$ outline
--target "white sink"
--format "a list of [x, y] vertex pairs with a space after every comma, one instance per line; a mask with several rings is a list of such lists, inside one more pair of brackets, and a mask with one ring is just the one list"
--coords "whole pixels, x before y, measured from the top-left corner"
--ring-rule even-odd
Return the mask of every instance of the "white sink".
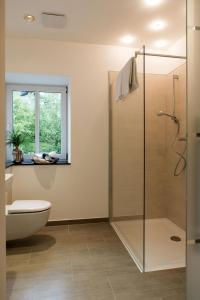
[[9, 174], [5, 174], [5, 182], [7, 183], [13, 178], [13, 174], [11, 173], [7, 173]]

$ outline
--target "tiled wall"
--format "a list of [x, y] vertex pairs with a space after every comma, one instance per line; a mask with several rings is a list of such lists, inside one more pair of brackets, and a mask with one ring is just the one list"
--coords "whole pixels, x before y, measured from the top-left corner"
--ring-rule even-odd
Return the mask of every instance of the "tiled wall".
[[146, 123], [146, 147], [145, 151], [146, 163], [146, 216], [149, 218], [157, 218], [166, 217], [182, 228], [185, 228], [186, 222], [186, 174], [185, 170], [179, 177], [174, 177], [174, 170], [179, 157], [174, 151], [183, 152], [186, 142], [184, 141], [177, 141], [172, 149], [172, 145], [177, 131], [177, 125], [169, 118], [163, 116], [158, 118], [157, 114], [160, 110], [172, 114], [173, 110], [173, 74], [178, 75], [178, 79], [175, 79], [175, 103], [176, 115], [180, 122], [181, 127], [179, 137], [186, 138], [186, 66], [182, 65], [168, 75], [154, 75], [148, 74], [146, 77], [146, 111], [145, 115]]
[[[143, 149], [144, 141], [143, 137], [144, 133], [143, 94], [142, 76], [140, 76], [140, 88], [126, 97], [125, 101], [116, 101], [114, 95], [115, 84], [112, 84], [111, 89], [112, 122], [112, 136], [110, 136], [112, 143], [112, 194], [113, 204], [112, 209], [113, 217], [126, 217], [139, 216], [143, 214], [143, 202], [144, 188], [143, 190], [144, 183], [143, 178], [144, 180], [144, 158]], [[117, 74], [116, 72], [110, 72], [110, 82], [114, 82]]]
[[[166, 187], [166, 194], [168, 197], [167, 205], [168, 209], [168, 218], [179, 226], [184, 229], [186, 228], [186, 170], [180, 176], [176, 177], [173, 176], [173, 171], [178, 159], [177, 154], [174, 154], [169, 146], [174, 135], [175, 131], [173, 123], [168, 120], [167, 125], [167, 158], [166, 162], [167, 176], [166, 181], [168, 184]], [[175, 80], [176, 110], [176, 114], [180, 122], [181, 127], [180, 130], [180, 137], [186, 138], [186, 65], [184, 65], [175, 70], [174, 74], [178, 75], [178, 79]], [[182, 153], [186, 145], [186, 141], [180, 141], [175, 144], [175, 149]], [[171, 73], [168, 77], [171, 85], [172, 78], [171, 80], [172, 75]], [[168, 106], [170, 103], [168, 100]], [[172, 97], [169, 98], [172, 99]]]
[[[156, 116], [159, 111], [163, 111], [171, 114], [173, 110], [173, 74], [180, 76], [175, 81], [176, 115], [180, 119], [181, 127], [180, 137], [186, 137], [186, 89], [185, 78], [186, 74], [185, 65], [182, 65], [171, 73], [166, 75], [146, 74], [146, 86], [145, 90], [146, 94], [145, 109], [145, 202], [146, 218], [168, 218], [182, 228], [185, 228], [186, 203], [185, 178], [185, 172], [178, 177], [173, 176], [174, 169], [179, 156], [172, 151], [171, 145], [174, 139], [177, 127], [173, 121], [169, 118]], [[113, 181], [112, 195], [113, 201], [113, 217], [136, 216], [143, 214], [143, 179], [142, 181], [144, 163], [143, 158], [143, 93], [142, 95], [143, 82], [141, 81], [140, 88], [135, 92], [131, 94], [124, 101], [116, 102], [112, 96], [112, 121], [113, 131], [112, 129]], [[175, 150], [182, 151], [186, 142], [177, 142], [175, 145]], [[111, 82], [117, 76], [113, 73]]]
[[147, 74], [146, 76], [145, 119], [145, 186], [146, 218], [158, 218], [167, 217], [166, 213], [167, 209], [167, 203], [165, 195], [166, 171], [166, 156], [167, 152], [166, 145], [166, 138], [167, 134], [166, 129], [166, 117], [158, 117], [157, 114], [160, 111], [167, 111], [167, 104], [169, 89], [167, 75], [157, 75]]

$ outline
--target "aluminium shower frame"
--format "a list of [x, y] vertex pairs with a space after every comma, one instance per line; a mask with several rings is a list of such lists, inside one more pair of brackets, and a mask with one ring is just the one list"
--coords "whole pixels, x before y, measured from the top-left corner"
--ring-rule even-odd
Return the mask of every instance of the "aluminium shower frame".
[[186, 56], [170, 55], [164, 54], [155, 53], [151, 53], [143, 52], [145, 53], [138, 51], [135, 52], [135, 57], [136, 59], [138, 55], [151, 56], [161, 57], [170, 58], [184, 59], [188, 59], [187, 58]]

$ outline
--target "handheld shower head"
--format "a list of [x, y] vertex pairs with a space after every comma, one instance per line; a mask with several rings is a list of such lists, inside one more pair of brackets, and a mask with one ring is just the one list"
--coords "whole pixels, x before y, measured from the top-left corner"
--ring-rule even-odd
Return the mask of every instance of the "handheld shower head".
[[157, 116], [162, 116], [166, 114], [162, 111], [159, 111], [157, 114]]
[[179, 123], [179, 121], [175, 115], [169, 114], [162, 111], [159, 111], [157, 114], [157, 116], [166, 116], [171, 118], [175, 123]]

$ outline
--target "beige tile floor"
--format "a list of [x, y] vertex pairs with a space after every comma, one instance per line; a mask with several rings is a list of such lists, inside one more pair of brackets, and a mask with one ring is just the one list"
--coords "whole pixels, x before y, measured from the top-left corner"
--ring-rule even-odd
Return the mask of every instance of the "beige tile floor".
[[7, 247], [7, 300], [13, 300], [108, 300], [185, 300], [185, 269], [178, 269], [141, 274], [111, 227], [108, 223], [97, 223], [95, 224], [73, 225], [45, 227], [42, 231], [32, 237], [22, 241], [14, 242], [9, 243]]

